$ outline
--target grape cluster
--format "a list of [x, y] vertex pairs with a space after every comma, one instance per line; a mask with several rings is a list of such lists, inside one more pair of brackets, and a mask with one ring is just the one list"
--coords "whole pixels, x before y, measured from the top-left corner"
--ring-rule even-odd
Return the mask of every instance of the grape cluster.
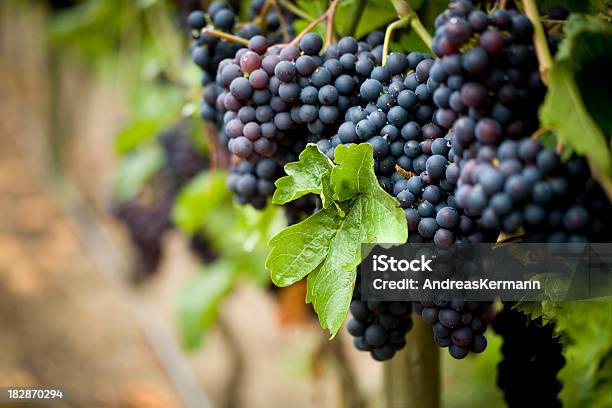
[[[206, 26], [247, 39], [263, 34], [258, 26], [251, 23], [243, 25], [235, 31], [237, 16], [228, 4], [219, 1], [215, 1], [210, 4], [206, 13], [200, 10], [192, 11], [187, 20], [188, 25], [193, 31], [193, 41], [190, 50], [192, 60], [202, 69], [202, 83], [204, 87], [200, 113], [202, 119], [214, 123], [219, 129], [219, 138], [221, 143], [227, 143], [227, 137], [223, 130], [225, 107], [218, 104], [217, 100], [223, 89], [217, 82], [217, 72], [219, 64], [225, 59], [234, 57], [241, 46], [228, 41], [222, 40], [208, 33], [201, 34], [201, 30]], [[266, 19], [267, 25], [267, 37], [269, 42], [274, 42], [280, 37], [279, 26], [279, 21], [273, 9], [268, 14]], [[263, 5], [257, 0], [250, 3], [249, 13], [259, 12]], [[284, 11], [286, 23], [293, 22], [293, 14]], [[289, 31], [293, 32], [293, 24], [288, 24]]]
[[[433, 100], [433, 94], [439, 85], [431, 79], [430, 72], [435, 63], [429, 56], [414, 52], [407, 55], [396, 53], [390, 54], [384, 67], [371, 65], [361, 73], [370, 75], [361, 83], [359, 91], [362, 104], [349, 107], [344, 116], [345, 120], [330, 139], [320, 139], [316, 145], [333, 160], [336, 145], [365, 142], [372, 145], [375, 162], [374, 168], [381, 185], [396, 197], [405, 213], [409, 229], [410, 243], [433, 242], [440, 245], [447, 245], [456, 242], [482, 242], [484, 238], [475, 220], [458, 207], [454, 197], [460, 168], [453, 160], [453, 134], [447, 132], [447, 125], [442, 126], [439, 122], [439, 112]], [[466, 325], [447, 328], [448, 333], [439, 333], [440, 344], [451, 341], [451, 329], [457, 329], [457, 343], [450, 349], [451, 355], [460, 358], [471, 349], [479, 353], [487, 346], [482, 333], [486, 328], [480, 316], [484, 310], [475, 303], [469, 312], [462, 313], [471, 320]], [[461, 314], [455, 310], [446, 310], [438, 305], [427, 304], [429, 317], [434, 310], [445, 314]], [[469, 327], [473, 314], [475, 318], [476, 332]], [[423, 304], [417, 303], [414, 308], [424, 308]], [[469, 339], [461, 336], [467, 333]]]
[[[157, 141], [162, 147], [164, 154], [164, 165], [153, 177], [140, 194], [134, 198], [118, 204], [114, 211], [116, 217], [124, 223], [137, 250], [139, 266], [136, 271], [145, 274], [152, 274], [158, 268], [162, 255], [162, 243], [164, 235], [173, 228], [170, 218], [176, 195], [182, 186], [202, 171], [208, 169], [210, 164], [209, 159], [197, 150], [189, 136], [189, 128], [186, 122], [180, 122], [158, 135]], [[204, 261], [214, 258], [214, 251], [208, 246], [203, 237], [192, 237], [192, 250]]]
[[[225, 88], [216, 101], [228, 111], [224, 119], [226, 132], [229, 138], [228, 147], [231, 152], [240, 158], [251, 161], [261, 156], [274, 157], [281, 162], [287, 161], [287, 153], [297, 156], [307, 141], [315, 141], [336, 131], [337, 123], [349, 107], [359, 104], [358, 85], [364, 76], [369, 75], [374, 66], [375, 58], [368, 43], [358, 41], [349, 37], [344, 38], [336, 45], [331, 46], [319, 56], [323, 44], [322, 37], [313, 33], [307, 33], [296, 46], [274, 47], [268, 51], [269, 44], [264, 37], [256, 36], [250, 40], [248, 49], [242, 49], [237, 52], [235, 58], [222, 61], [218, 70], [218, 83]], [[359, 65], [356, 61], [360, 58], [367, 67], [358, 72]]]
[[509, 407], [541, 406], [552, 407], [562, 407], [558, 395], [563, 385], [556, 377], [558, 372], [565, 364], [565, 360], [562, 354], [562, 346], [558, 338], [554, 334], [554, 327], [552, 323], [544, 324], [539, 320], [530, 320], [522, 313], [512, 309], [507, 304], [504, 310], [498, 313], [493, 324], [494, 330], [503, 337], [504, 342], [502, 348], [503, 359], [498, 366], [497, 384], [504, 392], [505, 399]]
[[166, 189], [153, 203], [145, 204], [136, 199], [126, 201], [120, 204], [115, 210], [115, 216], [125, 224], [129, 232], [131, 241], [135, 244], [139, 267], [135, 269], [140, 273], [149, 274], [155, 271], [158, 267], [161, 260], [162, 252], [162, 241], [164, 233], [168, 231], [171, 227], [169, 216], [174, 200], [174, 193]]
[[451, 356], [457, 359], [465, 358], [469, 352], [480, 353], [486, 349], [487, 341], [484, 335], [487, 325], [484, 316], [490, 306], [490, 302], [478, 302], [468, 301], [458, 298], [448, 300], [438, 299], [434, 302], [414, 302], [413, 307], [414, 311], [422, 317], [424, 321], [433, 326], [434, 340], [439, 347], [448, 347]]
[[359, 351], [368, 351], [375, 360], [382, 361], [391, 359], [397, 351], [402, 349], [406, 345], [405, 338], [406, 334], [412, 327], [411, 313], [412, 309], [410, 302], [397, 301], [391, 302], [369, 301], [361, 300], [358, 278], [355, 288], [353, 298], [350, 305], [350, 311], [353, 317], [348, 323], [347, 330], [354, 337], [353, 344]]
[[531, 138], [526, 138], [518, 141], [506, 140], [497, 149], [481, 149], [478, 158], [464, 161], [455, 200], [469, 214], [477, 218], [482, 228], [512, 233], [523, 227], [527, 240], [533, 242], [579, 243], [601, 241], [604, 232], [610, 225], [609, 204], [604, 193], [593, 179], [585, 160], [575, 156], [563, 163], [555, 150], [544, 148], [541, 143]]
[[455, 0], [450, 3], [448, 9], [436, 18], [436, 32], [433, 43], [433, 49], [439, 57], [431, 68], [430, 77], [439, 84], [433, 95], [434, 100], [439, 109], [439, 121], [448, 127], [452, 127], [454, 136], [453, 150], [457, 160], [473, 155], [484, 146], [498, 144], [507, 139], [517, 139], [536, 130], [538, 126], [537, 113], [545, 92], [538, 70], [538, 65], [532, 41], [533, 28], [529, 19], [515, 10], [497, 9], [488, 15], [465, 0]]
[[210, 166], [209, 158], [197, 150], [188, 135], [188, 126], [184, 121], [169, 129], [161, 133], [158, 137], [158, 141], [164, 150], [165, 158], [165, 167], [171, 174], [178, 189], [196, 175]]
[[232, 33], [236, 20], [236, 15], [227, 3], [216, 1], [211, 3], [207, 10], [207, 14], [199, 10], [193, 11], [188, 17], [188, 25], [193, 31], [194, 39], [190, 49], [191, 57], [194, 63], [202, 69], [202, 84], [207, 85], [215, 81], [216, 68], [223, 59], [232, 57], [240, 46], [230, 42], [222, 40], [210, 34], [201, 34], [201, 30], [211, 23], [210, 25], [216, 29], [228, 33]]

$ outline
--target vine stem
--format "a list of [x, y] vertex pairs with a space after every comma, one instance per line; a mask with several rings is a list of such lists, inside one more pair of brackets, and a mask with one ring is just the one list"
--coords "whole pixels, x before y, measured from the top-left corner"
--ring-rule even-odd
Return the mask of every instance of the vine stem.
[[284, 42], [288, 42], [290, 39], [290, 37], [286, 21], [282, 12], [282, 11], [279, 6], [277, 0], [271, 0], [272, 6], [272, 7], [277, 15], [279, 20], [279, 23], [283, 37]]
[[533, 40], [536, 53], [539, 63], [539, 69], [540, 75], [544, 84], [548, 84], [549, 80], [550, 71], [553, 65], [553, 60], [549, 48], [545, 32], [540, 20], [538, 10], [534, 0], [522, 0], [526, 15], [531, 21], [534, 28], [534, 36]]
[[266, 0], [254, 22], [257, 25], [263, 30], [265, 25], [266, 17], [271, 6], [272, 6], [273, 0]]
[[293, 14], [307, 21], [311, 22], [315, 20], [315, 18], [289, 1], [287, 0], [280, 0], [277, 2], [281, 5], [280, 6], [284, 8]]
[[327, 14], [326, 31], [326, 36], [324, 46], [324, 50], [333, 42], [334, 34], [334, 26], [333, 22], [335, 14], [339, 0], [334, 0], [330, 5], [326, 13]]
[[[302, 37], [316, 27], [320, 23], [326, 19], [332, 7], [336, 8], [335, 7], [334, 3], [337, 3], [338, 0], [334, 0], [334, 1], [326, 11], [320, 16], [314, 20], [301, 32], [290, 42], [285, 45], [295, 46], [298, 44]], [[280, 46], [283, 47], [282, 43]]]
[[428, 48], [433, 52], [432, 47], [432, 37], [423, 24], [414, 9], [409, 5], [407, 1], [403, 0], [390, 0], [397, 13], [399, 17], [411, 17], [410, 26]]
[[387, 57], [389, 52], [389, 46], [393, 31], [396, 29], [409, 24], [412, 19], [411, 15], [395, 21], [388, 26], [386, 30], [383, 44], [382, 57], [382, 67], [386, 64]]
[[201, 30], [201, 34], [208, 34], [215, 37], [234, 43], [247, 47], [249, 43], [247, 39], [227, 33], [206, 27]]
[[357, 27], [365, 8], [367, 1], [365, 0], [357, 0], [356, 4], [349, 18], [349, 24], [346, 30], [346, 35], [350, 36], [354, 36], [356, 32]]

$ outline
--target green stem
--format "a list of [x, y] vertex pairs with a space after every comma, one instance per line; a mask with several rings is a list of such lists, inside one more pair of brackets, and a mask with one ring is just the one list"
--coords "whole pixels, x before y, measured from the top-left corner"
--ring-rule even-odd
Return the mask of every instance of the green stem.
[[539, 70], [542, 80], [546, 84], [548, 84], [550, 71], [553, 65], [553, 60], [548, 45], [548, 43], [544, 29], [539, 18], [539, 13], [534, 0], [522, 0], [526, 15], [531, 21], [534, 28], [534, 35], [533, 40], [536, 53], [539, 63]]
[[367, 2], [366, 0], [357, 0], [355, 5], [349, 18], [349, 24], [345, 32], [347, 36], [353, 36], [355, 35], [358, 24], [365, 9]]
[[390, 24], [387, 28], [385, 34], [383, 46], [382, 57], [382, 65], [384, 66], [386, 62], [389, 51], [389, 46], [393, 31], [396, 29], [409, 24], [413, 17], [408, 16], [400, 19]]
[[433, 40], [430, 34], [424, 26], [418, 17], [413, 17], [411, 21], [411, 27], [428, 48], [433, 52], [432, 47], [432, 42]]
[[293, 14], [305, 20], [310, 22], [314, 21], [315, 18], [298, 7], [292, 3], [288, 0], [279, 0], [279, 2], [280, 6], [284, 8]]
[[430, 34], [424, 26], [417, 14], [407, 1], [403, 0], [390, 0], [397, 13], [399, 17], [411, 17], [411, 21], [410, 23], [411, 27], [427, 47], [431, 50], [432, 48], [432, 38]]
[[248, 47], [249, 42], [247, 39], [227, 33], [206, 27], [201, 30], [201, 34], [206, 34], [238, 44]]

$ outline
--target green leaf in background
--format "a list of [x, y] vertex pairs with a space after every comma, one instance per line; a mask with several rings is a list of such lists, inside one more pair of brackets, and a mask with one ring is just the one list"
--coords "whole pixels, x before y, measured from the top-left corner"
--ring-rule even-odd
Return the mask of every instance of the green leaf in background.
[[141, 120], [137, 120], [130, 123], [120, 130], [115, 139], [115, 150], [118, 155], [123, 155], [133, 150], [140, 145], [153, 139], [158, 131], [161, 127], [161, 121], [158, 119], [143, 119]]
[[332, 162], [314, 144], [310, 144], [300, 153], [298, 162], [288, 163], [284, 168], [287, 176], [280, 178], [275, 184], [277, 188], [272, 199], [272, 203], [281, 205], [294, 200], [308, 193], [321, 194], [323, 187], [323, 183], [322, 176], [332, 168]]
[[[385, 30], [387, 24], [397, 19], [397, 14], [390, 1], [366, 1], [365, 7], [356, 29], [355, 38], [361, 38], [376, 30]], [[348, 20], [352, 17], [353, 10], [356, 6], [356, 1], [344, 1], [339, 4], [336, 12], [335, 23], [344, 29], [348, 24]]]
[[612, 407], [612, 394], [609, 390], [612, 386], [612, 368], [611, 364], [612, 351], [612, 302], [592, 301], [585, 302], [565, 302], [555, 317], [557, 331], [567, 338], [564, 353], [567, 363], [558, 376], [564, 384], [561, 395], [564, 406], [581, 407]]
[[146, 182], [163, 166], [165, 158], [163, 153], [160, 147], [156, 145], [149, 145], [135, 151], [122, 159], [119, 165], [116, 178], [114, 185], [114, 196], [117, 201], [122, 202], [134, 197], [139, 193]]
[[562, 62], [556, 64], [551, 72], [548, 92], [545, 102], [542, 106], [540, 115], [543, 126], [553, 128], [561, 142], [570, 146], [579, 154], [587, 157], [591, 160], [608, 175], [612, 174], [612, 160], [605, 136], [586, 110], [572, 73], [567, 63]]
[[183, 342], [187, 348], [194, 349], [200, 345], [204, 336], [216, 321], [220, 305], [229, 293], [236, 281], [237, 274], [236, 269], [222, 260], [203, 268], [194, 275], [180, 290], [178, 298], [178, 323]]
[[218, 172], [211, 173], [207, 171], [201, 173], [193, 179], [182, 189], [177, 198], [172, 213], [172, 220], [178, 228], [189, 235], [193, 235], [203, 228], [205, 222], [210, 213], [220, 206], [222, 202], [229, 202], [230, 193], [225, 186], [225, 180], [224, 173]]
[[[584, 76], [579, 76], [585, 67], [591, 67], [595, 64], [611, 63], [607, 54], [612, 47], [612, 25], [592, 16], [572, 15], [565, 26], [566, 38], [561, 45], [550, 74], [548, 90], [545, 101], [540, 110], [540, 118], [543, 127], [554, 129], [560, 141], [585, 157], [608, 179], [612, 176], [612, 155], [609, 148], [610, 133], [603, 133], [602, 127], [608, 132], [612, 129], [609, 114], [606, 110], [608, 104], [610, 80], [606, 78], [610, 74], [590, 75], [586, 84]], [[601, 105], [594, 110], [589, 111], [585, 105], [583, 92], [600, 88], [598, 100], [590, 101], [589, 106]], [[577, 82], [578, 77], [582, 78], [580, 87]]]
[[[315, 184], [323, 186], [319, 191], [334, 203], [336, 208], [328, 206], [301, 222], [283, 230], [269, 241], [271, 251], [266, 263], [271, 272], [273, 282], [282, 287], [296, 282], [308, 275], [306, 300], [312, 303], [322, 327], [328, 329], [333, 337], [342, 325], [348, 311], [356, 276], [356, 268], [361, 261], [361, 244], [366, 243], [404, 243], [407, 238], [407, 226], [404, 213], [398, 202], [381, 188], [375, 175], [372, 147], [367, 143], [336, 147], [336, 163], [331, 170], [323, 172], [316, 160], [310, 162], [306, 156], [300, 158], [300, 167], [318, 169], [322, 182]], [[289, 197], [296, 188], [296, 178], [286, 178], [287, 182], [280, 184], [279, 189], [286, 190]]]

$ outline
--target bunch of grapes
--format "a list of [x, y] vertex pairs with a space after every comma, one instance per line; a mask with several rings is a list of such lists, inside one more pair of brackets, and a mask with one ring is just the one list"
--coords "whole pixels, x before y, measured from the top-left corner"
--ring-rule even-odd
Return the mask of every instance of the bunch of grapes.
[[[319, 56], [324, 41], [318, 34], [308, 33], [295, 46], [275, 47], [268, 51], [269, 44], [263, 36], [256, 36], [249, 41], [249, 48], [239, 50], [234, 59], [223, 61], [219, 66], [217, 79], [224, 90], [216, 101], [229, 112], [225, 116], [225, 131], [230, 139], [228, 143], [229, 150], [238, 157], [251, 161], [261, 156], [274, 157], [281, 163], [286, 162], [287, 149], [279, 149], [279, 145], [298, 147], [296, 154], [304, 147], [305, 142], [328, 137], [336, 131], [338, 121], [350, 107], [360, 103], [358, 86], [365, 76], [369, 76], [374, 66], [375, 58], [368, 43], [358, 41], [350, 37], [343, 38], [337, 45], [332, 45]], [[361, 71], [355, 70], [365, 64]]]
[[523, 228], [527, 240], [533, 242], [580, 243], [600, 241], [610, 222], [609, 204], [602, 190], [593, 179], [585, 159], [574, 156], [564, 163], [554, 149], [545, 149], [541, 143], [531, 138], [525, 138], [518, 141], [506, 140], [496, 149], [481, 149], [477, 158], [468, 160], [463, 165], [455, 201], [469, 214], [477, 218], [482, 228], [512, 233]]
[[414, 302], [413, 308], [426, 322], [433, 326], [434, 340], [439, 347], [448, 347], [451, 356], [457, 359], [465, 358], [469, 352], [480, 353], [486, 349], [487, 341], [484, 335], [487, 325], [484, 316], [490, 306], [490, 302], [480, 302], [466, 301], [460, 298], [454, 298], [450, 300], [440, 299], [430, 302]]
[[498, 366], [498, 373], [497, 384], [504, 391], [504, 395], [509, 407], [541, 406], [552, 407], [562, 407], [558, 395], [563, 385], [556, 377], [561, 368], [565, 365], [565, 360], [562, 354], [562, 346], [558, 337], [554, 337], [554, 323], [543, 324], [540, 320], [530, 320], [522, 313], [513, 309], [507, 304], [504, 310], [498, 313], [493, 324], [494, 330], [503, 337], [504, 341], [502, 348], [503, 359]]
[[359, 351], [368, 351], [375, 360], [382, 361], [391, 359], [397, 351], [402, 349], [405, 345], [405, 336], [412, 327], [411, 315], [412, 311], [411, 303], [402, 301], [386, 302], [362, 300], [358, 278], [350, 306], [350, 312], [353, 317], [348, 323], [347, 328], [349, 333], [354, 337], [353, 344]]
[[[157, 139], [158, 143], [162, 146], [164, 154], [164, 165], [154, 176], [139, 195], [132, 199], [118, 204], [114, 212], [118, 219], [124, 223], [136, 248], [139, 264], [138, 273], [151, 274], [157, 270], [162, 256], [162, 243], [164, 235], [173, 228], [170, 217], [177, 193], [182, 186], [202, 171], [208, 169], [210, 164], [208, 157], [197, 150], [189, 136], [189, 128], [186, 122], [180, 122], [160, 134]], [[192, 250], [205, 262], [210, 259], [214, 259], [214, 252], [208, 245], [203, 237], [192, 237]]]
[[210, 34], [199, 32], [204, 28], [210, 24], [214, 28], [223, 32], [232, 33], [236, 22], [236, 15], [229, 5], [223, 2], [215, 1], [210, 4], [206, 13], [200, 10], [194, 11], [188, 16], [188, 25], [193, 30], [193, 34], [194, 39], [190, 49], [192, 61], [202, 69], [202, 84], [207, 85], [215, 81], [216, 68], [223, 59], [232, 57], [240, 46], [230, 42], [222, 40]]
[[159, 144], [163, 147], [165, 155], [165, 166], [173, 176], [177, 188], [179, 188], [196, 175], [210, 166], [208, 157], [197, 150], [188, 135], [188, 125], [184, 121], [161, 133], [158, 138]]
[[489, 15], [465, 0], [455, 0], [450, 3], [448, 9], [436, 19], [436, 31], [432, 47], [439, 57], [432, 66], [430, 74], [432, 80], [439, 84], [433, 95], [434, 100], [439, 109], [438, 118], [444, 127], [453, 127], [454, 139], [453, 148], [456, 159], [460, 160], [471, 145], [477, 143], [481, 146], [498, 144], [507, 139], [517, 139], [538, 129], [537, 110], [543, 99], [545, 88], [541, 81], [532, 40], [533, 27], [529, 19], [515, 10], [496, 9]]
[[171, 224], [169, 219], [169, 215], [174, 201], [174, 194], [171, 190], [166, 190], [161, 192], [160, 196], [155, 199], [153, 203], [144, 203], [136, 199], [130, 200], [119, 204], [115, 211], [115, 216], [125, 224], [129, 232], [131, 241], [135, 244], [139, 267], [137, 269], [138, 273], [149, 274], [155, 271], [158, 267], [161, 260], [162, 252], [162, 242], [165, 232], [171, 229]]
[[[193, 32], [193, 41], [190, 49], [191, 59], [202, 69], [202, 84], [204, 88], [200, 114], [202, 118], [215, 124], [220, 129], [219, 138], [221, 143], [227, 143], [227, 138], [223, 131], [223, 117], [226, 109], [215, 102], [222, 91], [222, 87], [217, 84], [217, 70], [219, 63], [225, 59], [234, 57], [241, 46], [225, 40], [220, 39], [209, 33], [202, 33], [201, 30], [207, 26], [223, 32], [236, 35], [242, 38], [249, 39], [263, 33], [257, 25], [249, 23], [237, 28], [237, 15], [228, 4], [220, 1], [215, 1], [210, 4], [206, 13], [200, 10], [192, 11], [187, 19], [187, 23]], [[267, 24], [267, 36], [274, 41], [279, 38], [279, 26], [275, 11], [271, 10], [266, 18]], [[259, 5], [259, 1], [252, 1], [250, 10], [260, 10], [263, 4]], [[293, 22], [293, 14], [285, 13], [285, 22]], [[293, 33], [293, 26], [289, 24], [289, 31]]]

